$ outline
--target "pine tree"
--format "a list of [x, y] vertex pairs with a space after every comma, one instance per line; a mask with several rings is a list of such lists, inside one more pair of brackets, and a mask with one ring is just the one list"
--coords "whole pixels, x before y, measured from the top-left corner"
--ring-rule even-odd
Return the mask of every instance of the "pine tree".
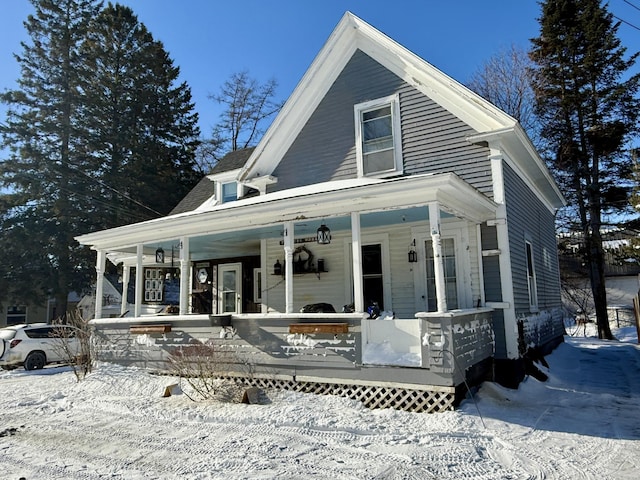
[[[71, 170], [83, 166], [83, 157], [78, 151], [78, 108], [82, 100], [79, 85], [79, 70], [82, 60], [79, 54], [79, 46], [86, 34], [88, 21], [98, 13], [99, 5], [95, 0], [32, 0], [36, 12], [24, 22], [32, 43], [22, 43], [22, 55], [15, 55], [21, 67], [21, 76], [18, 81], [19, 89], [4, 93], [1, 98], [9, 106], [6, 120], [2, 128], [3, 139], [2, 146], [11, 153], [0, 165], [0, 180], [13, 193], [5, 198], [7, 209], [1, 219], [3, 265], [14, 265], [4, 273], [11, 287], [12, 300], [30, 303], [47, 295], [54, 296], [60, 313], [66, 313], [67, 294], [73, 290], [79, 291], [87, 282], [89, 254], [73, 240], [73, 236], [91, 222], [87, 212], [82, 208], [86, 182], [80, 180]], [[79, 267], [85, 274], [76, 274]]]
[[82, 50], [86, 61], [83, 87], [87, 98], [83, 111], [84, 124], [88, 127], [87, 154], [93, 157], [96, 172], [103, 184], [116, 188], [102, 190], [102, 197], [112, 207], [104, 226], [111, 227], [168, 213], [186, 194], [199, 179], [195, 173], [195, 152], [198, 142], [197, 114], [193, 112], [190, 88], [184, 83], [175, 86], [180, 73], [160, 42], [154, 40], [151, 34], [128, 7], [109, 4], [95, 21]]
[[5, 189], [0, 198], [0, 261], [5, 268], [0, 285], [0, 300], [28, 305], [53, 295], [60, 315], [66, 314], [67, 293], [89, 287], [93, 269], [93, 254], [74, 240], [75, 235], [159, 216], [170, 211], [195, 183], [195, 153], [199, 131], [189, 88], [185, 83], [175, 86], [179, 72], [160, 42], [155, 41], [129, 8], [109, 4], [104, 10], [97, 0], [31, 0], [36, 10], [25, 23], [31, 41], [22, 45], [22, 54], [15, 56], [22, 67], [17, 89], [4, 93], [0, 99], [9, 106], [6, 120], [0, 126], [3, 147], [9, 150], [8, 158], [0, 160], [0, 185]]
[[532, 40], [531, 58], [535, 63], [534, 91], [536, 96], [537, 112], [542, 121], [542, 135], [548, 143], [551, 165], [575, 215], [584, 240], [585, 262], [588, 266], [600, 338], [612, 338], [608, 322], [604, 272], [604, 256], [602, 240], [603, 215], [627, 207], [628, 189], [624, 187], [624, 181], [630, 172], [631, 158], [625, 147], [626, 142], [636, 131], [640, 104], [637, 98], [640, 75], [629, 75], [628, 70], [635, 62], [637, 54], [625, 59], [626, 51], [617, 36], [618, 24], [614, 24], [612, 15], [599, 0], [547, 0], [542, 3], [540, 36]]

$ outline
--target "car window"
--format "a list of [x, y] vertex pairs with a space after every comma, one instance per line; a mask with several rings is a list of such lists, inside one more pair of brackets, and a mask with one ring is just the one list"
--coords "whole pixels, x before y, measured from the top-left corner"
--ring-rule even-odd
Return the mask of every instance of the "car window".
[[42, 339], [43, 338], [50, 338], [51, 336], [52, 328], [50, 327], [43, 327], [41, 328], [36, 328], [25, 330], [26, 335], [30, 338]]
[[0, 329], [0, 339], [8, 340], [12, 340], [15, 336], [16, 335], [16, 331], [12, 329]]

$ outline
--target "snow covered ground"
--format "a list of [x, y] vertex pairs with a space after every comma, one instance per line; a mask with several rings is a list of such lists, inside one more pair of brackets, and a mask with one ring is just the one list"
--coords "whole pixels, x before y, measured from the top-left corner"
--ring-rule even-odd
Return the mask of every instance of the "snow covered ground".
[[79, 384], [66, 368], [49, 368], [35, 373], [18, 370], [0, 374], [0, 478], [11, 480], [74, 479], [336, 479], [636, 479], [640, 470], [640, 348], [631, 329], [616, 332], [622, 342], [603, 342], [591, 337], [571, 336], [548, 358], [550, 380], [543, 384], [530, 377], [516, 391], [485, 382], [474, 400], [465, 400], [458, 411], [439, 414], [418, 414], [389, 410], [368, 411], [360, 403], [340, 398], [283, 392], [268, 392], [269, 404], [253, 405], [190, 401], [184, 394], [161, 398], [172, 379], [105, 364]]

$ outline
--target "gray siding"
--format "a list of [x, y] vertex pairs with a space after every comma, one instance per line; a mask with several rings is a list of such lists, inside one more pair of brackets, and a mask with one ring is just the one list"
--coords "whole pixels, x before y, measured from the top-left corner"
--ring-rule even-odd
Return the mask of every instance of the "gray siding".
[[504, 166], [505, 190], [505, 199], [508, 224], [515, 306], [517, 315], [529, 313], [529, 299], [527, 281], [525, 240], [529, 240], [532, 244], [536, 277], [538, 300], [538, 306], [540, 310], [550, 310], [561, 306], [558, 259], [555, 235], [555, 217], [542, 203], [519, 176], [505, 162]]
[[491, 173], [486, 147], [470, 144], [464, 139], [470, 134], [475, 133], [470, 127], [362, 52], [357, 51], [327, 93], [273, 173], [278, 179], [278, 183], [269, 188], [271, 192], [326, 181], [353, 178], [357, 175], [354, 116], [354, 105], [370, 100], [398, 93], [400, 97], [402, 143], [405, 174], [454, 172], [483, 192], [491, 196]]
[[[511, 257], [512, 277], [516, 315], [522, 324], [522, 336], [519, 340], [521, 345], [532, 346], [542, 346], [563, 335], [561, 308], [561, 293], [554, 216], [542, 203], [519, 176], [505, 162], [504, 167], [505, 197]], [[530, 312], [527, 281], [526, 240], [531, 243], [534, 260], [538, 305], [538, 312]]]

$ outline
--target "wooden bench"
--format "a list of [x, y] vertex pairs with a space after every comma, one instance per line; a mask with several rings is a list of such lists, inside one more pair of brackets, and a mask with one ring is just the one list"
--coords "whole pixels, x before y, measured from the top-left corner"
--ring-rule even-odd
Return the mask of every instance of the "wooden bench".
[[289, 333], [312, 334], [324, 333], [329, 334], [343, 334], [348, 333], [349, 323], [297, 323], [289, 325]]
[[166, 333], [171, 332], [171, 328], [172, 328], [171, 324], [150, 324], [148, 325], [132, 325], [129, 330], [131, 334], [138, 334], [161, 333]]

